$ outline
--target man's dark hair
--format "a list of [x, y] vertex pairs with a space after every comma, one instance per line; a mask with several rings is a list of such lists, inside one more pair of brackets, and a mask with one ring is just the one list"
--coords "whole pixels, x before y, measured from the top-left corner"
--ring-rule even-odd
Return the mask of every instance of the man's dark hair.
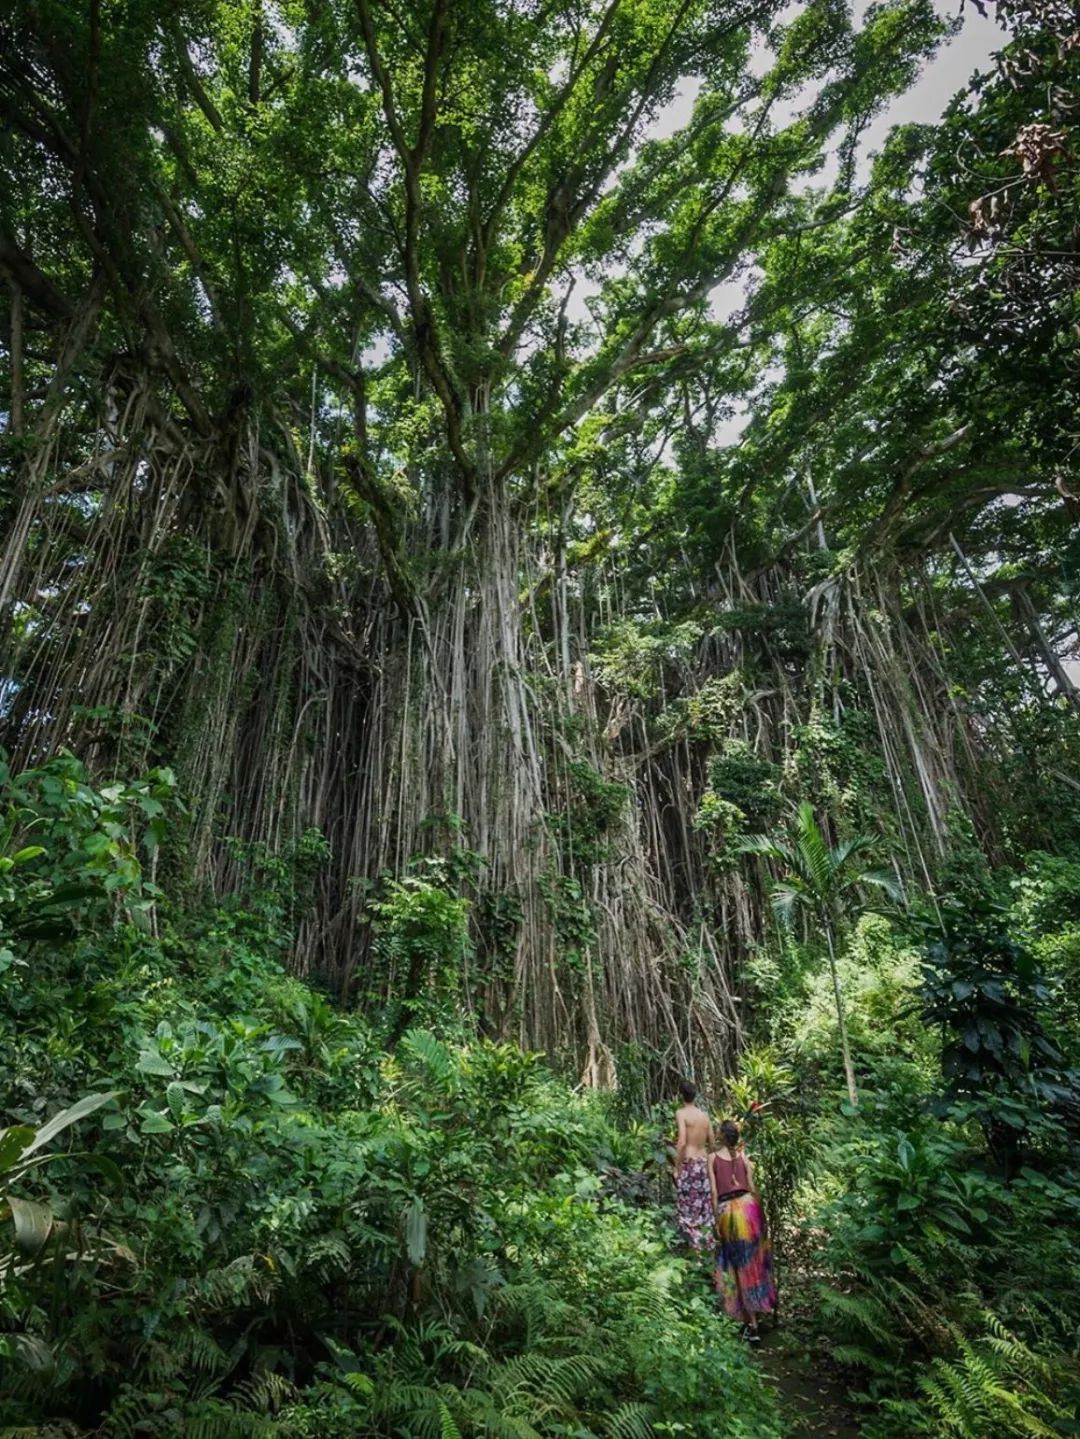
[[697, 1096], [697, 1088], [690, 1080], [684, 1080], [679, 1083], [678, 1089], [683, 1099], [686, 1103], [693, 1103]]

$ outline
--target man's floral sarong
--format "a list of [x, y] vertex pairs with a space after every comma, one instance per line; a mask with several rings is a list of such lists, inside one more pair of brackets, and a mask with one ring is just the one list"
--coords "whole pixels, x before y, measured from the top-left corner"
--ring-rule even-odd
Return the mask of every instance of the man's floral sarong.
[[684, 1159], [676, 1184], [677, 1202], [677, 1216], [679, 1228], [694, 1249], [706, 1248], [713, 1226], [713, 1217], [710, 1187], [706, 1159]]

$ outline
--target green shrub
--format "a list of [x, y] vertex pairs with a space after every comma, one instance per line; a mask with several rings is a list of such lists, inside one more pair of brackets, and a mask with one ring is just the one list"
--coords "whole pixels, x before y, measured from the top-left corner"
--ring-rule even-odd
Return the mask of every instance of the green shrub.
[[[456, 985], [467, 932], [465, 907], [431, 876], [388, 884], [373, 910], [384, 962], [400, 976], [419, 963], [416, 991], [395, 1015], [396, 1047], [387, 1052], [362, 1017], [344, 1013], [281, 969], [280, 939], [313, 852], [279, 863], [259, 853], [259, 883], [231, 902], [180, 911], [146, 885], [140, 862], [156, 795], [141, 782], [98, 792], [72, 760], [8, 786], [10, 859], [0, 903], [10, 961], [0, 979], [0, 1034], [7, 1056], [0, 1119], [14, 1128], [0, 1149], [14, 1165], [48, 1116], [91, 1090], [106, 1095], [77, 1127], [78, 1152], [55, 1146], [45, 1167], [8, 1169], [0, 1274], [0, 1428], [80, 1435], [441, 1435], [642, 1436], [655, 1433], [764, 1439], [780, 1433], [768, 1392], [728, 1326], [719, 1324], [690, 1267], [673, 1256], [653, 1214], [615, 1199], [611, 1167], [637, 1159], [645, 1139], [613, 1132], [602, 1097], [576, 1094], [531, 1053], [465, 1036], [454, 1042], [409, 1022]], [[75, 880], [81, 889], [66, 908], [56, 897]]]

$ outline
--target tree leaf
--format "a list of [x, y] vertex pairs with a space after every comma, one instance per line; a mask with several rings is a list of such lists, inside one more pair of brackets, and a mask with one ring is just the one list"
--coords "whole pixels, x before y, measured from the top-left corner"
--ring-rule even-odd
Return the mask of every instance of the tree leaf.
[[48, 1207], [39, 1203], [7, 1195], [6, 1200], [14, 1221], [16, 1249], [26, 1257], [33, 1257], [41, 1251], [47, 1242], [54, 1223], [54, 1215]]
[[119, 1188], [124, 1185], [124, 1176], [118, 1165], [110, 1157], [97, 1153], [92, 1152], [79, 1156], [84, 1163], [95, 1169], [111, 1184]]
[[417, 1266], [422, 1264], [426, 1255], [427, 1241], [427, 1216], [422, 1200], [417, 1196], [412, 1201], [405, 1213], [406, 1246], [408, 1257], [411, 1263]]
[[141, 1052], [135, 1068], [141, 1073], [160, 1077], [175, 1078], [175, 1068], [161, 1056], [156, 1049], [146, 1049]]
[[155, 1111], [143, 1115], [140, 1126], [141, 1133], [148, 1135], [170, 1133], [175, 1129], [171, 1120], [162, 1112]]
[[118, 1090], [85, 1096], [72, 1106], [56, 1115], [38, 1130], [32, 1142], [24, 1152], [24, 1158], [40, 1149], [68, 1127], [93, 1113], [109, 1102], [117, 1097]]
[[35, 1133], [32, 1127], [18, 1125], [0, 1131], [0, 1174], [12, 1168], [22, 1157], [33, 1140]]
[[13, 862], [16, 866], [25, 863], [46, 853], [45, 847], [38, 845], [30, 845], [23, 848], [16, 852], [12, 857]]
[[173, 1118], [177, 1123], [182, 1119], [184, 1107], [184, 1089], [175, 1079], [166, 1088], [166, 1100]]

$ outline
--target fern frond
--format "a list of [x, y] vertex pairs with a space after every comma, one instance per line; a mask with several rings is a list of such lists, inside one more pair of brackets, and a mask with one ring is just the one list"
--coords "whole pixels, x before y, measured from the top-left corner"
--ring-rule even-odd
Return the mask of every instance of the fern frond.
[[492, 1375], [492, 1385], [510, 1411], [523, 1413], [527, 1416], [571, 1406], [578, 1395], [587, 1389], [603, 1370], [602, 1362], [598, 1357], [586, 1355], [556, 1357], [530, 1352], [496, 1365]]
[[846, 1331], [853, 1336], [868, 1336], [874, 1339], [879, 1347], [886, 1352], [894, 1352], [897, 1346], [895, 1330], [895, 1321], [887, 1306], [874, 1296], [862, 1292], [846, 1293], [821, 1285], [819, 1291], [822, 1308], [826, 1315], [841, 1320]]
[[303, 1266], [305, 1270], [314, 1270], [321, 1280], [328, 1281], [337, 1273], [345, 1273], [352, 1263], [352, 1249], [344, 1235], [337, 1230], [312, 1240], [306, 1249]]
[[1035, 1381], [1047, 1379], [1050, 1368], [992, 1314], [985, 1314], [986, 1334], [974, 1340], [959, 1336], [955, 1358], [936, 1358], [919, 1380], [919, 1388], [930, 1411], [937, 1417], [942, 1433], [953, 1439], [984, 1439], [988, 1434], [1007, 1439], [1047, 1439], [1062, 1432], [1052, 1422], [1070, 1417]]
[[[188, 1369], [206, 1375], [223, 1373], [228, 1367], [228, 1356], [210, 1333], [195, 1324], [188, 1324], [176, 1330], [170, 1337], [169, 1343], [158, 1347], [170, 1351], [175, 1373]], [[163, 1377], [171, 1372], [163, 1365]]]
[[866, 1370], [868, 1373], [883, 1376], [895, 1373], [896, 1365], [894, 1360], [881, 1354], [877, 1349], [855, 1344], [832, 1344], [830, 1349], [833, 1359], [839, 1364], [852, 1368]]
[[267, 1370], [256, 1374], [237, 1385], [231, 1396], [234, 1409], [246, 1409], [261, 1414], [275, 1413], [286, 1404], [297, 1397], [296, 1386], [282, 1374]]
[[495, 1296], [495, 1315], [500, 1321], [508, 1322], [516, 1319], [523, 1324], [525, 1332], [525, 1347], [532, 1347], [546, 1334], [571, 1332], [580, 1322], [580, 1315], [573, 1305], [559, 1297], [547, 1282], [537, 1277], [531, 1266], [523, 1267], [522, 1277], [517, 1282], [502, 1286]]
[[477, 1432], [486, 1435], [490, 1439], [542, 1439], [540, 1432], [524, 1418], [508, 1414], [489, 1403], [485, 1403], [473, 1406], [471, 1413], [473, 1424]]
[[428, 1030], [414, 1028], [407, 1031], [400, 1041], [400, 1051], [419, 1067], [440, 1092], [451, 1093], [456, 1086], [458, 1075], [454, 1056], [449, 1047]]
[[610, 1439], [653, 1439], [654, 1434], [653, 1421], [654, 1411], [651, 1405], [640, 1403], [628, 1403], [622, 1405], [607, 1418], [604, 1427], [604, 1434]]

